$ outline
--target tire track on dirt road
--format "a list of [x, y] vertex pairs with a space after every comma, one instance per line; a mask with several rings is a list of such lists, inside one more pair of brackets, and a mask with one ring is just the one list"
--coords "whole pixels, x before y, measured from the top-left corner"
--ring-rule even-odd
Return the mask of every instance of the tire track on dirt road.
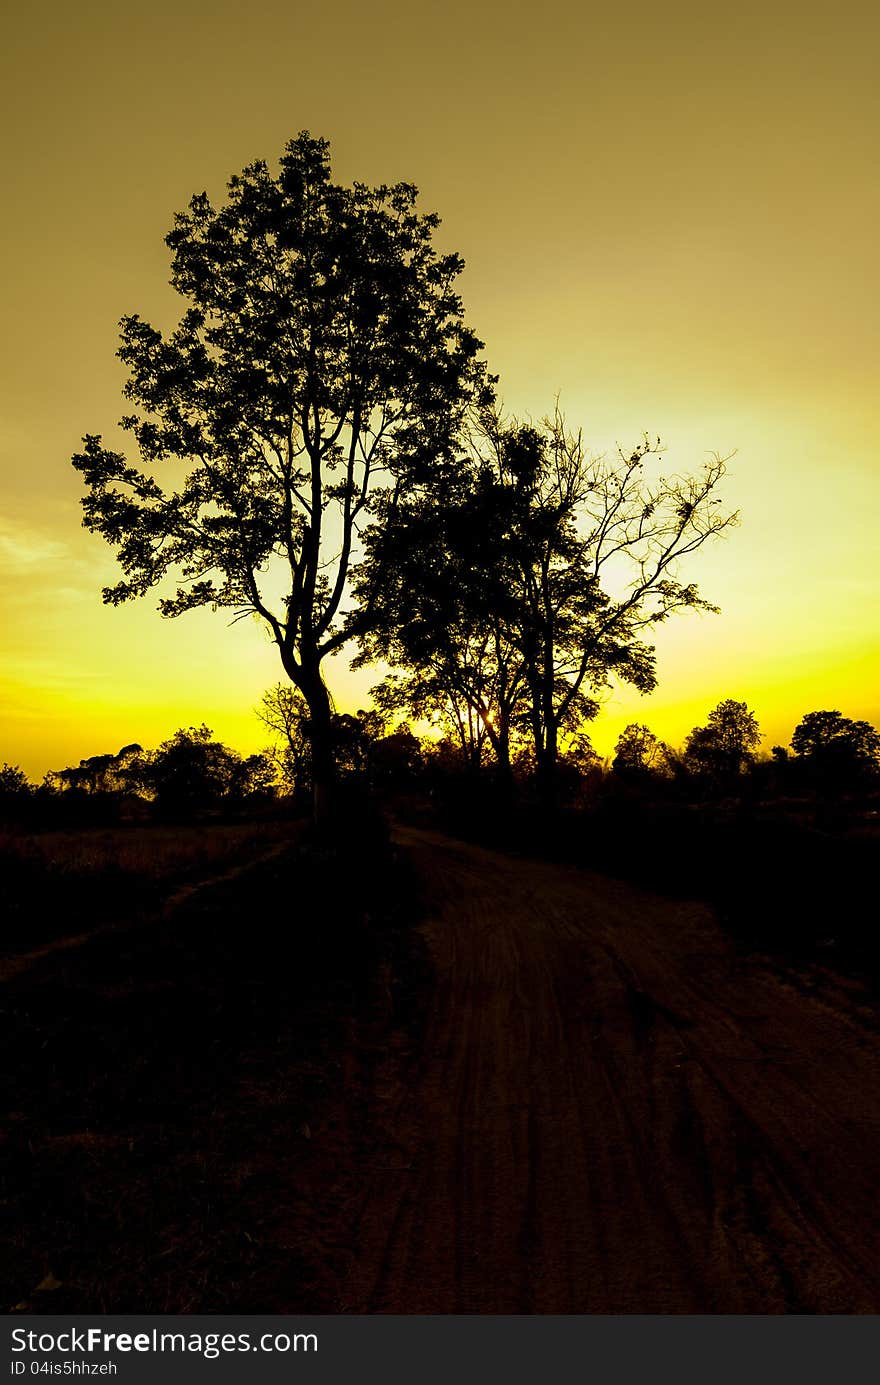
[[412, 856], [428, 904], [425, 928], [437, 982], [419, 1053], [406, 1070], [387, 1064], [373, 1114], [386, 1152], [360, 1188], [353, 1211], [358, 1247], [343, 1294], [345, 1311], [416, 1313], [880, 1312], [880, 1049], [876, 1035], [841, 988], [806, 994], [759, 959], [739, 957], [704, 906], [660, 899], [628, 885], [567, 867], [514, 859], [402, 826], [396, 837]]

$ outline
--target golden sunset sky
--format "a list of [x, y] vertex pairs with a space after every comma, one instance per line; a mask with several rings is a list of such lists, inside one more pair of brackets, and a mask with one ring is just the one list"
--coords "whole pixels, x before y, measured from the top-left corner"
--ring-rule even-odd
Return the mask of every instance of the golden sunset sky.
[[[648, 699], [615, 691], [592, 731], [602, 752], [634, 718], [678, 744], [723, 696], [746, 700], [759, 717], [768, 750], [809, 710], [828, 707], [880, 724], [878, 261], [879, 7], [869, 5], [655, 3], [445, 3], [156, 0], [150, 5], [53, 2], [16, 7], [6, 18], [0, 77], [4, 178], [0, 566], [0, 755], [34, 776], [134, 740], [151, 747], [181, 726], [202, 721], [243, 751], [265, 740], [251, 709], [282, 670], [258, 626], [206, 611], [162, 621], [151, 599], [114, 609], [101, 605], [100, 586], [118, 579], [109, 548], [80, 527], [80, 481], [68, 462], [86, 431], [118, 446], [124, 370], [115, 358], [118, 318], [131, 311], [169, 328], [179, 313], [163, 239], [176, 212], [203, 188], [219, 201], [228, 176], [259, 156], [273, 162], [301, 128], [330, 139], [337, 181], [416, 182], [424, 209], [441, 213], [440, 245], [466, 257], [461, 293], [511, 414], [540, 417], [559, 402], [595, 452], [634, 444], [645, 430], [663, 437], [668, 469], [693, 470], [710, 451], [734, 452], [725, 498], [743, 511], [742, 525], [687, 570], [723, 614], [681, 616], [660, 633], [660, 689]], [[348, 674], [344, 655], [329, 666], [329, 682], [342, 710], [364, 704], [370, 676]]]

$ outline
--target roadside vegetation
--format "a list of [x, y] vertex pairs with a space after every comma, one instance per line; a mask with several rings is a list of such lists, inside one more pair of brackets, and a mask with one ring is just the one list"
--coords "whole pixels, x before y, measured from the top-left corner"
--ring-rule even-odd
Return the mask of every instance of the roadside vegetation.
[[[3, 1212], [0, 1294], [8, 1312], [184, 1312], [335, 1311], [351, 1252], [346, 1210], [373, 1139], [368, 1091], [370, 1067], [397, 1031], [415, 1025], [426, 971], [413, 926], [417, 904], [406, 866], [387, 855], [346, 857], [346, 870], [315, 848], [291, 846], [181, 896], [158, 912], [96, 934], [75, 948], [50, 951], [4, 982], [3, 1045], [11, 1059], [5, 1079], [0, 1199]], [[167, 828], [138, 828], [134, 854], [139, 870], [152, 848], [171, 870], [164, 884], [180, 879]], [[242, 829], [212, 828], [207, 830], [215, 868], [224, 865], [243, 846]], [[268, 841], [262, 829], [246, 838], [249, 851]], [[104, 890], [100, 872], [81, 878]], [[97, 835], [105, 851], [111, 834]]]
[[258, 823], [100, 827], [34, 832], [7, 831], [0, 834], [0, 906], [3, 916], [3, 950], [12, 951], [40, 945], [48, 940], [93, 928], [108, 922], [124, 922], [147, 916], [162, 906], [178, 890], [243, 866], [291, 839], [289, 822]]
[[[547, 812], [545, 780], [525, 735], [512, 741], [509, 767], [500, 770], [487, 739], [476, 761], [470, 747], [390, 717], [381, 706], [331, 717], [331, 736], [337, 784], [334, 834], [315, 843], [332, 858], [388, 854], [388, 816], [432, 826], [504, 849], [580, 863], [636, 881], [649, 888], [712, 901], [728, 927], [749, 944], [878, 971], [880, 948], [869, 910], [880, 835], [880, 737], [874, 727], [831, 710], [807, 713], [793, 730], [790, 744], [762, 754], [758, 717], [743, 701], [724, 699], [675, 751], [644, 725], [634, 723], [624, 730], [612, 755], [602, 762], [580, 726], [556, 756], [553, 812]], [[308, 825], [312, 790], [308, 708], [300, 694], [282, 683], [267, 691], [257, 714], [273, 740], [261, 754], [243, 757], [214, 740], [207, 727], [183, 729], [152, 753], [134, 745], [51, 774], [37, 787], [8, 765], [0, 774], [2, 888], [7, 946], [15, 949], [110, 919], [146, 916], [181, 887], [233, 870], [315, 830]]]

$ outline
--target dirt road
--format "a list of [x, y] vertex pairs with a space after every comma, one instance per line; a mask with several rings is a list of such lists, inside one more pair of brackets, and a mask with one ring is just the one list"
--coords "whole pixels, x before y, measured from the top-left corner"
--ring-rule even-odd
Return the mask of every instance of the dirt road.
[[663, 901], [624, 884], [564, 867], [518, 861], [421, 831], [400, 828], [397, 839], [412, 853], [430, 906], [426, 934], [439, 978], [421, 1050], [407, 1068], [391, 1058], [372, 1095], [383, 1141], [363, 1183], [356, 1210], [358, 1249], [340, 1307], [349, 1312], [461, 1313], [880, 1312], [880, 1041], [858, 993], [822, 975], [811, 985], [736, 954], [703, 906]]

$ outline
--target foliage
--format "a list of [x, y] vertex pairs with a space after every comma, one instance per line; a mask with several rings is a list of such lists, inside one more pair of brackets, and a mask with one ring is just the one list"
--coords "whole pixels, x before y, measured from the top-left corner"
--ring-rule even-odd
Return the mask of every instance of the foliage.
[[797, 726], [792, 736], [791, 747], [798, 761], [807, 767], [824, 788], [839, 789], [847, 785], [854, 785], [877, 774], [880, 769], [880, 734], [868, 721], [847, 719], [838, 710], [809, 712]]
[[32, 788], [23, 770], [19, 767], [4, 763], [0, 769], [0, 806], [16, 803], [30, 796]]
[[252, 793], [265, 793], [272, 780], [271, 770], [260, 755], [244, 760], [235, 752], [213, 739], [211, 730], [204, 725], [179, 730], [153, 753], [144, 768], [144, 782], [155, 798], [160, 814], [174, 817], [187, 816], [200, 809], [217, 807], [225, 800], [242, 798]]
[[444, 465], [466, 406], [487, 397], [487, 379], [454, 286], [463, 264], [455, 254], [438, 254], [432, 243], [439, 218], [418, 212], [412, 185], [344, 188], [331, 181], [328, 144], [305, 133], [287, 144], [277, 177], [259, 160], [230, 180], [226, 205], [215, 210], [206, 194], [196, 195], [165, 240], [172, 252], [172, 285], [189, 303], [174, 333], [167, 337], [136, 315], [123, 318], [120, 356], [130, 372], [125, 393], [139, 411], [121, 420], [140, 452], [140, 468], [90, 434], [72, 462], [86, 482], [85, 524], [113, 544], [126, 577], [103, 595], [113, 604], [144, 595], [174, 572], [182, 582], [158, 607], [168, 617], [205, 604], [259, 617], [277, 645], [285, 672], [309, 702], [314, 775], [326, 785], [332, 773], [329, 733], [330, 704], [320, 666], [355, 633], [367, 629], [386, 571], [378, 558], [356, 617], [345, 609], [346, 583], [359, 526], [380, 504], [386, 519], [419, 478]]
[[357, 666], [383, 660], [394, 669], [373, 692], [373, 700], [387, 717], [406, 716], [431, 724], [456, 743], [471, 772], [482, 766], [490, 746], [499, 762], [508, 762], [511, 743], [520, 727], [523, 694], [522, 661], [507, 636], [508, 592], [501, 561], [508, 516], [503, 494], [489, 472], [477, 470], [473, 456], [460, 457], [455, 471], [443, 477], [441, 489], [427, 484], [400, 505], [392, 521], [387, 516], [367, 534], [366, 559], [355, 575], [355, 588], [359, 595], [369, 588], [377, 561], [386, 562], [388, 576], [371, 630], [363, 635]]
[[[256, 714], [275, 739], [268, 753], [288, 791], [298, 797], [311, 786], [312, 769], [309, 708], [304, 698], [296, 689], [279, 682], [264, 693]], [[343, 778], [361, 777], [366, 783], [371, 780], [372, 747], [385, 731], [385, 717], [376, 709], [361, 709], [355, 714], [332, 713], [330, 732], [337, 773]]]
[[614, 773], [625, 778], [640, 779], [662, 772], [668, 768], [670, 752], [668, 748], [647, 726], [631, 722], [624, 729], [617, 742], [611, 768]]
[[754, 760], [754, 753], [761, 738], [756, 716], [749, 709], [746, 703], [726, 698], [709, 714], [707, 726], [695, 728], [689, 735], [684, 752], [685, 763], [691, 771], [717, 781], [725, 782], [737, 778]]
[[48, 777], [50, 784], [63, 791], [68, 790], [93, 795], [115, 793], [136, 790], [140, 787], [143, 773], [143, 752], [140, 744], [132, 743], [122, 747], [116, 754], [108, 753], [82, 759], [79, 765], [51, 772]]
[[210, 729], [205, 726], [179, 729], [155, 751], [144, 751], [137, 743], [125, 747], [116, 755], [101, 755], [82, 760], [79, 765], [49, 773], [46, 787], [77, 807], [83, 823], [117, 815], [123, 804], [151, 799], [160, 815], [185, 817], [200, 810], [240, 804], [251, 798], [270, 797], [275, 793], [276, 771], [270, 759], [262, 753], [245, 757], [214, 740]]
[[421, 743], [408, 725], [402, 724], [374, 743], [373, 750], [374, 775], [377, 787], [394, 792], [403, 789], [411, 789], [418, 780], [424, 765], [424, 751]]
[[439, 721], [445, 732], [456, 736], [468, 761], [477, 768], [489, 743], [501, 769], [508, 771], [521, 741], [531, 739], [539, 772], [552, 781], [563, 740], [598, 711], [597, 698], [613, 676], [647, 692], [656, 682], [654, 651], [648, 638], [655, 626], [683, 608], [714, 610], [693, 585], [677, 579], [677, 564], [736, 520], [714, 495], [726, 467], [717, 457], [697, 477], [647, 478], [646, 461], [659, 448], [646, 439], [631, 453], [612, 460], [588, 456], [580, 434], [570, 434], [559, 411], [539, 427], [503, 424], [498, 415], [485, 410], [467, 453], [438, 491], [426, 486], [399, 506], [393, 520], [367, 532], [366, 559], [355, 576], [359, 591], [370, 588], [376, 565], [394, 555], [372, 629], [361, 637], [361, 663], [381, 658], [396, 668], [375, 693], [383, 706]]
[[273, 744], [269, 753], [287, 791], [298, 798], [311, 788], [311, 766], [308, 705], [300, 692], [290, 685], [279, 682], [264, 692], [256, 714], [273, 737]]

